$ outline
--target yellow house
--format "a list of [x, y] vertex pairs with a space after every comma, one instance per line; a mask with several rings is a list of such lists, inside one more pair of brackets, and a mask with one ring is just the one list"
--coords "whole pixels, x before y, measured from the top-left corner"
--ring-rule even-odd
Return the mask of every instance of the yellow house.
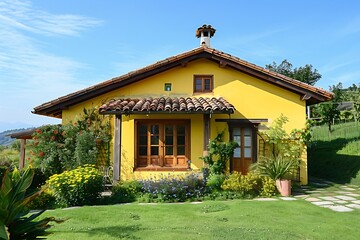
[[[260, 151], [258, 130], [260, 124], [267, 125], [282, 114], [289, 118], [287, 130], [304, 128], [306, 120], [306, 106], [331, 99], [333, 95], [326, 91], [270, 71], [210, 47], [210, 39], [216, 31], [209, 25], [204, 25], [197, 29], [196, 35], [200, 40], [200, 47], [165, 59], [140, 69], [67, 95], [34, 108], [34, 113], [54, 117], [61, 118], [64, 125], [80, 116], [84, 107], [98, 106], [101, 114], [108, 114], [113, 120], [113, 138], [112, 159], [114, 170], [114, 180], [146, 177], [150, 175], [185, 172], [190, 169], [199, 170], [204, 166], [200, 157], [206, 154], [208, 141], [225, 129], [227, 140], [233, 140], [239, 143], [229, 164], [229, 170], [246, 173], [250, 164], [256, 161]], [[307, 159], [305, 154], [302, 160], [300, 171], [300, 182], [307, 185]]]

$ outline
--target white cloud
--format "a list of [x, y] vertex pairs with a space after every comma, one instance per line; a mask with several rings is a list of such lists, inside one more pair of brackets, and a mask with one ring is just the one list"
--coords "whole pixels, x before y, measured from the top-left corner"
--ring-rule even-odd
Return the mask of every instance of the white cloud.
[[65, 57], [55, 55], [44, 50], [42, 46], [44, 36], [49, 37], [66, 36], [68, 37], [79, 36], [82, 31], [100, 24], [98, 20], [81, 16], [64, 14], [65, 15], [56, 15], [38, 9], [29, 1], [5, 0], [0, 2], [0, 105], [0, 120], [10, 122], [18, 121], [19, 117], [33, 125], [39, 119], [29, 112], [37, 105], [78, 89], [85, 87], [76, 77], [77, 73], [87, 67], [86, 65]]
[[66, 14], [58, 15], [52, 14], [35, 8], [30, 1], [4, 0], [0, 5], [0, 21], [7, 26], [20, 30], [23, 30], [39, 34], [56, 35], [66, 35], [71, 36], [78, 35], [82, 31], [90, 27], [100, 24], [102, 21], [86, 17], [75, 15]]

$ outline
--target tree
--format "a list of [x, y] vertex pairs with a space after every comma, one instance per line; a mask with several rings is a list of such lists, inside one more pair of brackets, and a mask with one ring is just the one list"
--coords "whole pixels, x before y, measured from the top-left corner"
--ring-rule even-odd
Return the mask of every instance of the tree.
[[293, 65], [285, 59], [279, 65], [275, 62], [266, 65], [265, 68], [270, 70], [284, 75], [289, 77], [300, 81], [306, 83], [310, 85], [314, 85], [320, 78], [321, 80], [321, 75], [322, 74], [318, 73], [317, 69], [313, 69], [313, 66], [310, 64], [306, 64], [305, 66], [293, 69]]
[[339, 104], [342, 100], [343, 93], [342, 88], [342, 83], [338, 83], [337, 85], [334, 85], [330, 87], [330, 91], [332, 91], [333, 92], [335, 96], [334, 97], [331, 101], [319, 104], [318, 105], [314, 110], [322, 119], [322, 121], [326, 123], [328, 126], [329, 131], [331, 132], [331, 127], [335, 118], [339, 116], [340, 112], [338, 108]]
[[[353, 115], [355, 121], [360, 121], [360, 88], [356, 88], [356, 86], [354, 83], [352, 89], [353, 89], [349, 95], [350, 95], [349, 98], [353, 103], [353, 107], [351, 111], [351, 112]], [[350, 90], [350, 87], [349, 88]]]

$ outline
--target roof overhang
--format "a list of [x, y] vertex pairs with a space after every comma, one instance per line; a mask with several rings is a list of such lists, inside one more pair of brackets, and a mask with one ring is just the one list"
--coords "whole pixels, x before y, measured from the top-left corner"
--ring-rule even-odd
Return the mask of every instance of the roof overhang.
[[15, 132], [7, 135], [5, 136], [10, 136], [11, 138], [20, 139], [32, 139], [32, 135], [35, 131], [37, 129], [33, 128], [32, 129], [28, 129], [23, 131]]
[[219, 67], [229, 67], [237, 70], [298, 94], [302, 100], [304, 100], [309, 105], [333, 99], [333, 94], [325, 90], [301, 82], [287, 77], [283, 75], [273, 72], [230, 55], [209, 47], [203, 46], [195, 49], [160, 61], [148, 66], [121, 76], [103, 82], [73, 93], [67, 95], [41, 105], [34, 108], [33, 113], [36, 114], [62, 118], [62, 111], [69, 107], [82, 102], [107, 93], [114, 90], [139, 81], [176, 67], [184, 67], [190, 62], [200, 59], [207, 59], [219, 64]]
[[167, 97], [153, 98], [150, 97], [146, 98], [142, 98], [110, 100], [110, 101], [102, 105], [99, 109], [99, 114], [107, 114], [118, 115], [123, 114], [127, 115], [134, 114], [233, 114], [236, 108], [222, 97], [216, 98], [215, 97], [209, 98], [205, 98], [201, 97], [197, 98], [193, 97]]

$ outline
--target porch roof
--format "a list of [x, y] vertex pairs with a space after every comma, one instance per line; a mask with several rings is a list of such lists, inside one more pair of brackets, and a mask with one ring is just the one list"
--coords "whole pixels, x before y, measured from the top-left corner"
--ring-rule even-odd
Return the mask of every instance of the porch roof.
[[193, 97], [162, 97], [158, 98], [154, 97], [149, 97], [145, 98], [134, 98], [120, 99], [116, 100], [114, 99], [104, 104], [98, 109], [101, 114], [138, 114], [161, 113], [208, 113], [214, 114], [218, 113], [227, 114], [231, 114], [235, 112], [235, 107], [222, 97], [217, 98], [215, 97], [210, 98], [200, 97], [199, 98]]

